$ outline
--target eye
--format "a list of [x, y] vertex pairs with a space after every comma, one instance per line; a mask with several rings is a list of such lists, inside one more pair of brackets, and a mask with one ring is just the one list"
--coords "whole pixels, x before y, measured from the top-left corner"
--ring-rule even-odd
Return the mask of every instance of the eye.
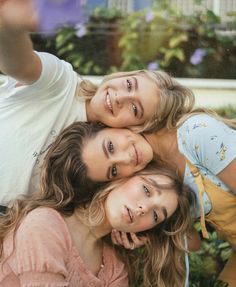
[[155, 211], [153, 211], [153, 215], [154, 221], [156, 224], [158, 221], [158, 217], [159, 219], [157, 212]]
[[126, 81], [127, 83], [127, 87], [129, 93], [132, 89], [132, 82], [128, 79]]
[[117, 176], [117, 169], [115, 165], [113, 165], [111, 169], [111, 174], [112, 178]]
[[114, 146], [112, 142], [110, 141], [108, 141], [107, 148], [110, 153], [113, 153], [114, 151]]
[[147, 196], [149, 197], [150, 196], [150, 192], [148, 188], [146, 187], [148, 186], [143, 185], [143, 189]]
[[137, 116], [138, 110], [135, 104], [132, 103], [132, 108], [135, 118]]

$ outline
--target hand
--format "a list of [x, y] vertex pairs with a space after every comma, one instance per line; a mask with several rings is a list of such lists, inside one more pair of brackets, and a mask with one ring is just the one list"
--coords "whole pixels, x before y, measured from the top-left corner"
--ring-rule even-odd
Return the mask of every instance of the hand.
[[35, 9], [33, 0], [1, 0], [0, 3], [0, 27], [5, 27], [10, 29], [19, 30], [24, 30], [31, 31], [36, 29], [38, 25], [38, 16]]
[[128, 233], [118, 231], [113, 229], [111, 233], [112, 242], [116, 245], [120, 245], [125, 247], [126, 249], [130, 249], [132, 250], [139, 247], [143, 246], [147, 242], [147, 238], [143, 236], [142, 237], [138, 237], [135, 233], [129, 233], [129, 237], [128, 234]]

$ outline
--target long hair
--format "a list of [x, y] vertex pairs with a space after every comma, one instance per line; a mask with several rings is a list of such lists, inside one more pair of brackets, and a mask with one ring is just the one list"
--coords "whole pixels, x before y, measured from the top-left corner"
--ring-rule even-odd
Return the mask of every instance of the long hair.
[[225, 124], [231, 128], [236, 129], [236, 119], [231, 119], [225, 118], [217, 114], [218, 113], [213, 110], [208, 108], [196, 108], [191, 111], [192, 112], [187, 113], [181, 117], [177, 123], [176, 127], [178, 128], [180, 126], [189, 118], [195, 115], [204, 114], [206, 114], [218, 120], [223, 122]]
[[[139, 126], [130, 126], [129, 128], [136, 132], [155, 132], [166, 126], [170, 129], [176, 127], [176, 125], [181, 116], [191, 111], [193, 108], [195, 101], [194, 95], [192, 91], [186, 87], [180, 84], [175, 80], [168, 74], [161, 71], [136, 70], [129, 72], [121, 72], [113, 73], [109, 75], [105, 76], [101, 84], [113, 79], [121, 77], [125, 77], [139, 75], [146, 77], [156, 84], [157, 88], [157, 93], [156, 95], [159, 99], [155, 114], [148, 120]], [[83, 97], [89, 100], [94, 96], [98, 88], [99, 87], [88, 80], [83, 80], [78, 87], [77, 91], [78, 95]]]
[[[159, 188], [163, 190], [173, 189], [178, 196], [178, 206], [173, 215], [168, 218], [165, 222], [158, 225], [154, 228], [140, 233], [140, 236], [144, 235], [148, 238], [147, 243], [139, 252], [116, 247], [119, 257], [126, 263], [129, 275], [130, 286], [136, 286], [139, 281], [139, 286], [152, 287], [170, 287], [168, 286], [178, 287], [183, 286], [185, 277], [185, 271], [183, 262], [184, 246], [184, 237], [186, 233], [192, 225], [192, 220], [190, 214], [190, 205], [194, 203], [194, 198], [192, 192], [185, 186], [181, 182], [177, 175], [168, 168], [151, 163], [143, 170], [137, 173], [136, 176], [161, 175], [169, 178], [171, 183], [165, 184], [160, 184]], [[128, 180], [128, 178], [107, 184], [109, 185], [95, 195], [89, 207], [89, 224], [95, 226], [102, 223], [105, 217], [104, 202], [108, 194], [117, 186]], [[109, 235], [106, 239], [111, 244]], [[142, 272], [141, 278], [142, 284], [140, 282], [140, 272]]]
[[101, 125], [89, 123], [74, 123], [63, 130], [59, 135], [48, 151], [43, 164], [41, 178], [41, 185], [39, 191], [30, 195], [22, 196], [9, 203], [6, 213], [0, 216], [0, 245], [2, 248], [3, 239], [11, 229], [16, 230], [22, 218], [28, 214], [32, 210], [38, 207], [43, 206], [50, 207], [65, 215], [71, 215], [78, 206], [91, 199], [96, 190], [104, 184], [91, 181], [87, 175], [87, 167], [82, 160], [81, 155], [83, 147], [87, 140], [93, 138], [103, 128]]

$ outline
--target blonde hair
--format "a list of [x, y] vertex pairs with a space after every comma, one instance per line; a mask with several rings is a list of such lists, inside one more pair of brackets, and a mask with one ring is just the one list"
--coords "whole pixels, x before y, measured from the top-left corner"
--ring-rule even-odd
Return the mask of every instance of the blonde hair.
[[[139, 126], [130, 126], [129, 128], [136, 132], [153, 132], [157, 131], [166, 126], [170, 129], [176, 127], [176, 125], [181, 116], [191, 111], [194, 105], [195, 101], [194, 95], [192, 91], [186, 87], [180, 84], [166, 73], [161, 71], [136, 70], [129, 72], [121, 72], [113, 73], [109, 75], [105, 76], [101, 84], [113, 79], [123, 77], [129, 76], [140, 75], [145, 76], [157, 85], [157, 93], [156, 95], [159, 99], [155, 114], [151, 116], [151, 118]], [[85, 98], [89, 100], [94, 96], [98, 88], [98, 86], [87, 80], [83, 80], [80, 84], [77, 90], [79, 96], [83, 96]]]
[[221, 121], [228, 126], [234, 129], [236, 129], [236, 119], [231, 119], [225, 118], [217, 114], [217, 112], [211, 109], [205, 108], [197, 108], [191, 111], [192, 112], [187, 113], [181, 117], [179, 121], [178, 121], [176, 126], [177, 128], [183, 124], [187, 119], [195, 115], [204, 114], [206, 114], [220, 121]]
[[[122, 248], [116, 247], [119, 257], [124, 261], [128, 268], [130, 284], [136, 284], [140, 279], [140, 273], [142, 269], [142, 286], [149, 287], [182, 287], [185, 279], [185, 271], [183, 261], [184, 247], [183, 245], [185, 233], [189, 230], [192, 225], [192, 220], [190, 214], [190, 206], [193, 202], [192, 194], [186, 186], [184, 186], [176, 174], [169, 169], [163, 166], [159, 166], [155, 163], [151, 163], [143, 170], [138, 173], [134, 176], [160, 175], [168, 177], [171, 181], [167, 184], [159, 185], [161, 190], [170, 189], [177, 193], [178, 197], [178, 206], [173, 215], [168, 218], [165, 222], [158, 225], [154, 228], [140, 233], [148, 238], [147, 244], [138, 254], [137, 251], [125, 250]], [[109, 185], [95, 195], [89, 207], [89, 212], [84, 211], [89, 217], [89, 224], [93, 226], [100, 225], [105, 217], [104, 203], [108, 194], [116, 187], [128, 180], [128, 178], [107, 184]], [[109, 235], [105, 239], [111, 244]]]
[[[142, 232], [149, 240], [143, 251], [142, 256], [138, 256], [130, 251], [118, 250], [118, 254], [127, 265], [129, 271], [130, 283], [136, 281], [139, 276], [134, 265], [144, 263], [143, 279], [145, 287], [151, 286], [154, 287], [181, 286], [184, 279], [184, 270], [182, 265], [183, 243], [183, 236], [190, 226], [191, 222], [189, 208], [191, 202], [190, 193], [184, 187], [181, 182], [173, 172], [163, 167], [159, 167], [154, 163], [149, 165], [146, 169], [138, 173], [137, 176], [154, 175], [161, 175], [169, 178], [170, 182], [164, 185], [158, 186], [162, 189], [170, 189], [175, 191], [178, 195], [178, 207], [174, 214], [163, 223], [151, 230]], [[52, 208], [65, 215], [72, 215], [76, 207], [85, 213], [84, 214], [89, 216], [89, 221], [92, 226], [101, 224], [105, 215], [104, 206], [104, 202], [109, 192], [117, 186], [129, 179], [123, 179], [113, 182], [96, 194], [91, 202], [86, 204], [78, 199], [77, 189], [73, 174], [76, 169], [76, 165], [71, 157], [63, 163], [57, 160], [57, 144], [50, 151], [43, 168], [44, 172], [49, 173], [49, 176], [42, 176], [43, 186], [41, 192], [29, 196], [22, 196], [11, 203], [8, 208], [6, 213], [0, 217], [0, 236], [1, 254], [4, 238], [10, 230], [16, 231], [22, 219], [32, 210], [38, 207], [43, 206]], [[62, 173], [64, 170], [65, 176], [60, 172], [58, 173], [60, 166]], [[106, 236], [105, 240], [111, 244]], [[73, 142], [75, 139], [72, 135]], [[55, 167], [56, 173], [53, 172]], [[53, 174], [58, 176], [51, 176]]]

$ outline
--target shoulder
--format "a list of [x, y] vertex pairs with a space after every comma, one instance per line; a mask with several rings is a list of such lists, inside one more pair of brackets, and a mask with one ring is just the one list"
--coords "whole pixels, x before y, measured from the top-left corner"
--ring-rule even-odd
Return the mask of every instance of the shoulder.
[[179, 129], [182, 130], [184, 129], [189, 131], [187, 132], [197, 132], [207, 130], [210, 126], [210, 128], [215, 127], [222, 126], [226, 126], [221, 120], [207, 114], [198, 114], [191, 116], [187, 119], [184, 122]]
[[62, 241], [69, 243], [69, 235], [66, 224], [61, 215], [55, 210], [51, 208], [44, 207], [40, 207], [30, 211], [22, 221], [16, 233], [18, 239], [26, 236], [27, 235], [33, 238], [38, 237], [37, 241], [45, 238], [57, 240]]
[[198, 114], [192, 116], [185, 120], [183, 124], [179, 127], [177, 132], [179, 140], [185, 144], [190, 146], [198, 144], [203, 145], [201, 146], [207, 145], [213, 141], [216, 138], [220, 139], [227, 135], [231, 138], [235, 136], [231, 129], [223, 122], [219, 119], [213, 117], [206, 114]]
[[9, 264], [16, 274], [28, 271], [49, 272], [56, 272], [60, 273], [65, 271], [65, 263], [67, 259], [68, 250], [70, 250], [71, 244], [70, 237], [63, 219], [59, 213], [53, 209], [40, 207], [35, 209], [27, 214], [25, 218], [22, 221], [15, 233], [13, 250], [13, 254], [8, 261]]

